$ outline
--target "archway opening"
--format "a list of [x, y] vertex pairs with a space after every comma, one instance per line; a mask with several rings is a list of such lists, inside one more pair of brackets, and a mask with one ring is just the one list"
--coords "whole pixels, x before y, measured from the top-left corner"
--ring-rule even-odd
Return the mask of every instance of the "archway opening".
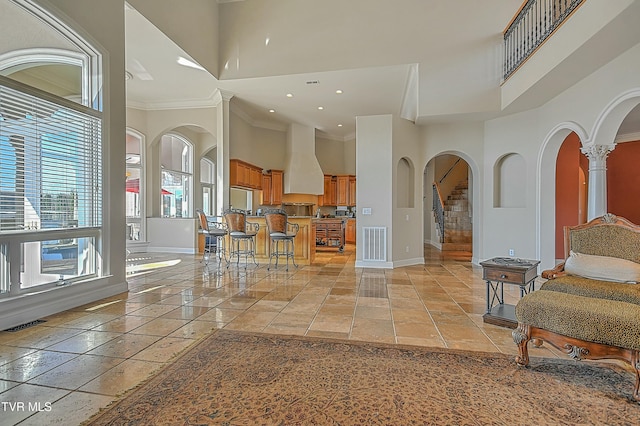
[[571, 132], [564, 140], [561, 146], [556, 159], [555, 210], [555, 259], [559, 261], [564, 260], [564, 235], [563, 231], [565, 226], [573, 226], [586, 222], [587, 218], [588, 166], [588, 158], [580, 151], [581, 142], [576, 132]]
[[472, 176], [469, 165], [463, 158], [453, 154], [441, 154], [431, 159], [425, 168], [424, 179], [424, 237], [425, 245], [430, 245], [441, 251], [439, 255], [445, 258], [454, 258], [458, 260], [471, 260], [473, 249], [472, 204]]

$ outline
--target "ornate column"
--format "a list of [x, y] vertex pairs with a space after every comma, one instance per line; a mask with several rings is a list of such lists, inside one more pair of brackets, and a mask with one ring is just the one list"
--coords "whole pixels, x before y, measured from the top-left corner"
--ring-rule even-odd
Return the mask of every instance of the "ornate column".
[[230, 202], [229, 169], [230, 147], [229, 149], [230, 133], [230, 100], [234, 95], [217, 89], [214, 95], [214, 99], [216, 106], [217, 128], [216, 141], [217, 145], [216, 168], [216, 190], [217, 194], [216, 205], [217, 215], [221, 215], [224, 210], [229, 208]]
[[606, 159], [609, 153], [615, 148], [615, 144], [607, 145], [601, 145], [595, 144], [593, 145], [585, 146], [581, 148], [581, 152], [587, 156], [589, 160], [588, 200], [588, 207], [587, 220], [589, 221], [595, 218], [603, 215], [607, 213], [607, 195], [606, 166]]

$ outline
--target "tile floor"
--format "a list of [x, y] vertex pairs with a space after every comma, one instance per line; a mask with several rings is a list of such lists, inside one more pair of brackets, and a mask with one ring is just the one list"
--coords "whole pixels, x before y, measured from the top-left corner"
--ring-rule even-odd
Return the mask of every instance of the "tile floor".
[[[463, 260], [444, 258], [438, 250], [425, 247], [425, 265], [385, 270], [354, 268], [354, 247], [347, 247], [344, 253], [330, 252], [318, 253], [315, 265], [268, 272], [263, 264], [259, 268], [233, 269], [217, 274], [202, 265], [199, 256], [132, 254], [129, 263], [129, 292], [45, 318], [46, 322], [17, 332], [0, 331], [0, 423], [26, 425], [79, 424], [123, 392], [141, 382], [175, 355], [215, 328], [293, 335], [320, 336], [354, 340], [439, 347], [516, 354], [516, 348], [509, 329], [483, 324], [486, 289], [481, 268]], [[506, 285], [505, 303], [514, 303], [519, 296], [518, 287]], [[530, 350], [532, 356], [559, 356], [556, 351], [544, 347]]]

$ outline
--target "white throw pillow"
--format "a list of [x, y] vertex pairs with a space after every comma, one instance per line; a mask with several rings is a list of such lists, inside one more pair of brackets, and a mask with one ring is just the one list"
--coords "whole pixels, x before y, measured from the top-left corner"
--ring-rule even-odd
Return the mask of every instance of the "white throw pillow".
[[564, 269], [568, 274], [575, 275], [598, 280], [611, 281], [627, 283], [636, 283], [640, 282], [640, 264], [628, 260], [613, 257], [589, 255], [570, 251], [570, 255], [565, 264]]

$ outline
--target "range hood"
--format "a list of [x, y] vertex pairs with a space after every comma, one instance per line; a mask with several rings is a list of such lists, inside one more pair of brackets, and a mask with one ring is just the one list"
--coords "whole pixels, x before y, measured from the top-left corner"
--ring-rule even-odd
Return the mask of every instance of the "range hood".
[[324, 175], [315, 155], [315, 128], [293, 123], [289, 126], [289, 130], [287, 135], [286, 156], [286, 166], [284, 172], [284, 194], [292, 193], [322, 195], [324, 192]]

